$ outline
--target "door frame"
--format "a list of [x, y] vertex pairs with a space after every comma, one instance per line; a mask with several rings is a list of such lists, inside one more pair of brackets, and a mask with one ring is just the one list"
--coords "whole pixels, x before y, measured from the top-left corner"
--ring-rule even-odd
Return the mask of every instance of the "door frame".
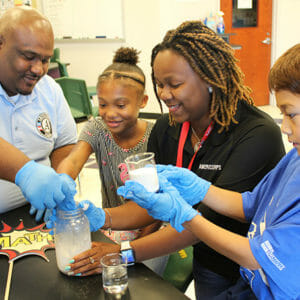
[[[272, 67], [276, 59], [277, 39], [277, 21], [278, 5], [278, 1], [272, 0], [272, 34], [271, 53], [271, 64], [270, 66]], [[270, 93], [269, 101], [269, 105], [276, 106], [276, 100], [274, 94], [272, 94]]]
[[[272, 34], [271, 53], [271, 57], [270, 66], [272, 67], [276, 59], [277, 39], [277, 21], [278, 5], [278, 1], [274, 0], [272, 0]], [[276, 104], [275, 96], [274, 95], [270, 93], [269, 96], [269, 105], [275, 106]], [[218, 6], [220, 11], [221, 4], [221, 0], [219, 0]], [[229, 1], [233, 1], [231, 0], [226, 0]], [[225, 31], [226, 33], [226, 29], [225, 27]]]

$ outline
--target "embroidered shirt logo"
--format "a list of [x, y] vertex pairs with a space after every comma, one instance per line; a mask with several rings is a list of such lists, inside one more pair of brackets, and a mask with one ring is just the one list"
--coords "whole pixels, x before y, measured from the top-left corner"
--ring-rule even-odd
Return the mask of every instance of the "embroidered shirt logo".
[[199, 167], [199, 169], [206, 170], [222, 170], [222, 169], [221, 165], [207, 164], [200, 164]]
[[266, 241], [261, 244], [261, 246], [264, 251], [269, 259], [280, 271], [284, 269], [285, 267], [285, 265], [280, 262], [278, 258], [274, 255], [274, 250], [271, 244], [267, 239]]
[[41, 135], [47, 138], [51, 138], [52, 136], [52, 127], [51, 122], [47, 113], [41, 113], [38, 117], [36, 121], [36, 125], [37, 129]]

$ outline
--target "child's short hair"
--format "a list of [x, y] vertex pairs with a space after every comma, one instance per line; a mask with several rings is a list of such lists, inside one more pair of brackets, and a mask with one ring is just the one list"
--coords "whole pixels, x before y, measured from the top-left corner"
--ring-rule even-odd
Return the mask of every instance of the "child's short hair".
[[127, 78], [132, 80], [140, 84], [144, 92], [145, 86], [145, 77], [144, 73], [138, 65], [137, 67], [138, 59], [138, 55], [139, 53], [135, 48], [121, 47], [116, 52], [113, 59], [113, 63], [106, 68], [103, 73], [99, 75], [98, 79], [97, 86], [98, 87], [100, 83], [110, 78], [114, 79], [121, 78]]
[[273, 91], [287, 90], [293, 93], [300, 94], [300, 44], [297, 44], [291, 48], [278, 58], [269, 73], [269, 87], [270, 91], [275, 90]]

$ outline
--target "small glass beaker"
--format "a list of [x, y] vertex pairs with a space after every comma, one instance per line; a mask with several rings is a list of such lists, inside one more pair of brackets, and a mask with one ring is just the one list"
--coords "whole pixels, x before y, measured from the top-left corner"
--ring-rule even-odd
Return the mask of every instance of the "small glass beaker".
[[127, 166], [129, 177], [132, 180], [136, 181], [141, 184], [150, 192], [157, 192], [159, 189], [159, 184], [154, 156], [154, 153], [150, 152], [146, 152], [144, 153], [140, 153], [130, 156], [125, 159], [125, 162]]
[[115, 296], [116, 299], [120, 299], [122, 295], [124, 295], [127, 289], [128, 285], [127, 264], [123, 262], [122, 255], [119, 253], [110, 253], [103, 256], [100, 261], [102, 268], [102, 273], [103, 287], [106, 292]]
[[67, 211], [62, 210], [57, 208], [56, 220], [55, 225], [55, 240], [56, 258], [58, 269], [63, 273], [68, 274], [65, 268], [73, 257], [91, 248], [91, 238], [90, 227], [88, 219], [81, 208], [77, 207], [76, 209]]

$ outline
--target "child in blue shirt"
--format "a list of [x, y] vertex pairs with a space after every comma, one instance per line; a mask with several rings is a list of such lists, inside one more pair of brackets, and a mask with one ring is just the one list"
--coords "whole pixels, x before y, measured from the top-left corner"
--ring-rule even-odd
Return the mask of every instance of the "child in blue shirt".
[[[265, 176], [252, 192], [237, 193], [219, 188], [200, 178], [187, 169], [170, 166], [158, 166], [160, 181], [160, 193], [149, 193], [138, 183], [131, 181], [127, 181], [124, 187], [119, 188], [118, 193], [134, 201], [148, 210], [149, 214], [155, 218], [170, 222], [175, 229], [180, 232], [185, 228], [190, 231], [214, 250], [240, 264], [240, 271], [242, 278], [233, 286], [213, 299], [300, 299], [300, 257], [299, 253], [300, 245], [300, 43], [285, 52], [276, 62], [269, 73], [269, 89], [275, 92], [277, 105], [283, 114], [282, 130], [294, 147], [278, 164], [274, 169]], [[207, 206], [224, 215], [243, 221], [252, 222], [247, 237], [240, 236], [216, 225], [204, 218], [192, 206], [199, 202], [199, 197]]]

